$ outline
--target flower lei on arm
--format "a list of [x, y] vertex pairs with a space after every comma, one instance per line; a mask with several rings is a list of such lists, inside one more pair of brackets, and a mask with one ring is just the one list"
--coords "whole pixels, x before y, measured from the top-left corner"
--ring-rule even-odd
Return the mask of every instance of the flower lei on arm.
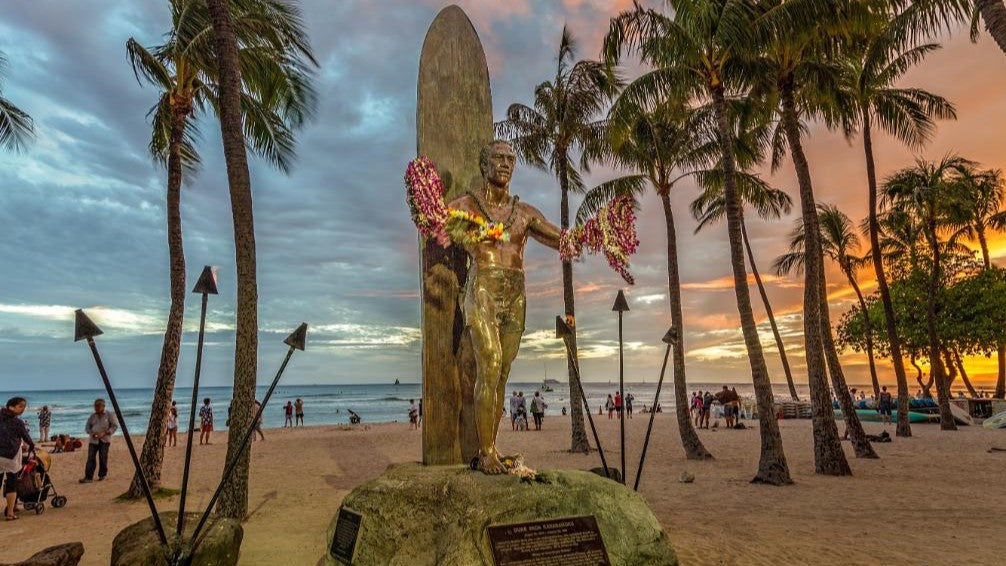
[[465, 244], [475, 244], [485, 242], [507, 242], [511, 237], [502, 222], [492, 222], [477, 214], [448, 207], [444, 201], [445, 186], [432, 161], [423, 155], [409, 162], [404, 178], [407, 189], [407, 199], [413, 221], [422, 235], [435, 240], [445, 248], [453, 242]]
[[635, 224], [636, 219], [631, 198], [624, 196], [619, 196], [600, 209], [596, 216], [589, 219], [582, 225], [563, 231], [560, 236], [559, 250], [562, 261], [572, 261], [580, 258], [584, 247], [595, 253], [603, 252], [610, 266], [630, 285], [635, 282], [629, 271], [629, 256], [635, 253], [639, 244]]

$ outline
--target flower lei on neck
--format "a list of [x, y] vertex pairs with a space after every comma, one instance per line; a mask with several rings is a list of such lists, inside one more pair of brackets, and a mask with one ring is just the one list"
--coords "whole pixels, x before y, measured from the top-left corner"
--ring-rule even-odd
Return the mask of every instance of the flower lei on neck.
[[448, 207], [444, 201], [444, 184], [431, 160], [423, 155], [408, 163], [404, 178], [407, 190], [407, 200], [413, 220], [421, 234], [438, 242], [441, 246], [446, 247], [452, 243], [475, 244], [486, 242], [508, 242], [511, 237], [504, 222], [495, 222], [480, 215]]
[[632, 199], [626, 196], [619, 196], [599, 210], [596, 216], [588, 220], [583, 224], [561, 232], [559, 250], [562, 261], [572, 261], [580, 258], [584, 247], [595, 253], [603, 252], [613, 270], [620, 274], [627, 283], [633, 284], [634, 280], [629, 271], [629, 256], [635, 253], [639, 244], [635, 224], [636, 219]]

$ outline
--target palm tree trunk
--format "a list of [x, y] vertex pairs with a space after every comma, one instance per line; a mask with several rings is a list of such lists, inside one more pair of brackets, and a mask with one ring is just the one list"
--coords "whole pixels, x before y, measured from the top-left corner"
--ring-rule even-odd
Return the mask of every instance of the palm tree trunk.
[[862, 111], [864, 148], [868, 181], [869, 231], [872, 259], [882, 301], [891, 356], [897, 382], [898, 394], [898, 405], [896, 435], [900, 437], [912, 437], [910, 424], [908, 419], [909, 397], [906, 372], [904, 366], [890, 291], [885, 273], [879, 239], [880, 228], [877, 214], [878, 204], [876, 171], [872, 146], [870, 114], [867, 108]]
[[936, 231], [936, 222], [930, 212], [930, 217], [927, 221], [927, 238], [930, 244], [933, 262], [927, 295], [927, 330], [931, 365], [936, 385], [941, 427], [942, 430], [956, 430], [957, 428], [949, 406], [949, 382], [946, 375], [941, 353], [941, 347], [936, 327], [937, 296], [941, 267], [941, 256]]
[[785, 350], [763, 282], [757, 269], [753, 253], [746, 230], [746, 225], [742, 217], [741, 229], [743, 241], [754, 278], [766, 311], [767, 316], [769, 321], [781, 360], [791, 397], [795, 400], [799, 400], [788, 359]]
[[840, 405], [846, 426], [846, 432], [852, 444], [857, 458], [869, 458], [874, 459], [879, 457], [874, 450], [863, 428], [855, 408], [840, 362], [838, 352], [833, 339], [829, 307], [827, 300], [826, 281], [822, 264], [820, 292], [821, 302], [821, 329], [828, 370], [832, 383], [832, 387]]
[[[167, 165], [168, 174], [166, 198], [167, 234], [169, 258], [170, 305], [148, 425], [140, 457], [140, 468], [152, 488], [160, 484], [166, 434], [166, 419], [171, 406], [182, 334], [185, 300], [185, 283], [186, 279], [180, 207], [180, 196], [182, 180], [182, 162], [180, 149], [190, 109], [183, 105], [173, 108]], [[125, 496], [131, 499], [143, 497], [139, 474], [135, 475]]]
[[850, 270], [846, 270], [845, 273], [857, 297], [861, 310], [864, 314], [864, 325], [869, 367], [875, 398], [879, 399], [880, 393], [880, 387], [875, 364], [873, 349], [872, 328], [864, 298], [854, 275]]
[[[250, 424], [253, 414], [257, 369], [257, 346], [258, 342], [256, 260], [251, 184], [243, 135], [240, 97], [241, 79], [236, 39], [231, 20], [227, 0], [207, 0], [211, 18], [220, 74], [219, 111], [232, 212], [234, 233], [237, 294], [236, 303], [236, 326], [232, 408], [228, 438], [227, 461], [233, 461], [242, 436]], [[217, 509], [225, 517], [243, 519], [247, 514], [250, 449], [241, 453], [233, 476], [228, 478]]]
[[959, 371], [961, 377], [969, 393], [973, 398], [977, 398], [978, 394], [972, 383], [970, 381], [959, 352], [955, 350], [953, 353], [954, 361]]
[[[571, 442], [570, 452], [588, 453], [590, 449], [585, 428], [583, 409], [583, 402], [572, 361], [568, 359], [567, 365], [570, 394]], [[562, 270], [563, 296], [566, 320], [572, 331], [572, 335], [569, 340], [570, 348], [572, 354], [571, 359], [577, 359], [577, 350], [572, 262], [568, 261], [562, 261]], [[568, 229], [570, 224], [569, 185], [568, 176], [564, 166], [559, 172], [559, 178], [561, 193], [561, 226], [564, 230]], [[561, 152], [559, 162], [565, 164], [568, 156]]]
[[1006, 8], [1002, 0], [976, 0], [975, 4], [983, 19], [987, 30], [1002, 51], [1006, 53]]
[[926, 383], [922, 381], [922, 377], [923, 373], [921, 368], [917, 363], [917, 356], [913, 353], [911, 356], [910, 361], [913, 366], [917, 370], [917, 374], [916, 378], [923, 392], [923, 396], [926, 398], [932, 398], [931, 390], [932, 384], [932, 379], [931, 374]]
[[[994, 397], [998, 398], [1002, 398], [1006, 397], [1006, 344], [1000, 342], [997, 347], [997, 365], [998, 373]], [[985, 269], [991, 269], [991, 261], [985, 232], [980, 223], [977, 230], [982, 253], [983, 260]]]
[[[835, 421], [834, 411], [825, 372], [824, 346], [822, 332], [821, 286], [823, 275], [823, 257], [817, 207], [815, 201], [809, 167], [802, 146], [799, 121], [794, 95], [793, 78], [789, 77], [781, 86], [780, 91], [782, 111], [781, 119], [798, 179], [804, 233], [805, 267], [804, 302], [804, 328], [806, 356], [812, 408], [815, 463], [815, 473], [830, 475], [851, 475], [851, 470], [842, 448]], [[846, 391], [836, 392], [844, 397]]]
[[684, 356], [684, 342], [683, 319], [675, 225], [668, 191], [660, 191], [666, 223], [668, 270], [668, 294], [672, 326], [678, 338], [678, 343], [673, 346], [673, 378], [675, 397], [675, 409], [680, 437], [687, 459], [694, 460], [712, 459], [712, 456], [704, 446], [697, 434], [690, 419]]
[[752, 309], [746, 274], [741, 230], [742, 208], [736, 185], [736, 174], [733, 150], [727, 118], [724, 89], [721, 84], [711, 88], [715, 107], [719, 141], [723, 155], [724, 181], [724, 191], [731, 264], [738, 310], [752, 374], [752, 379], [757, 398], [761, 447], [758, 471], [752, 482], [783, 485], [792, 483], [774, 410], [774, 396]]

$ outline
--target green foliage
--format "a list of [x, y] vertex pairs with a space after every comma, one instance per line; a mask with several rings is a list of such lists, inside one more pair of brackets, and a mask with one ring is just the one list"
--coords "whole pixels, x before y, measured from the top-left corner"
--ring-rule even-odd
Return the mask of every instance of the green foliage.
[[2, 96], [3, 75], [7, 62], [4, 54], [0, 51], [0, 148], [15, 152], [21, 152], [27, 143], [34, 135], [34, 123], [30, 115]]

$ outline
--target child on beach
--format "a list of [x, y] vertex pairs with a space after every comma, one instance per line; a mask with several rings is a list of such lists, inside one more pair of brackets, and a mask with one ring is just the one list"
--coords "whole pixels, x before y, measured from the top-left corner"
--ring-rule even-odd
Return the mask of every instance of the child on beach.
[[293, 427], [293, 405], [289, 400], [284, 409], [285, 418], [284, 423], [284, 428], [289, 427]]
[[609, 394], [605, 406], [606, 411], [607, 409], [609, 420], [613, 418], [613, 414], [615, 409], [615, 404], [613, 400], [612, 395]]
[[199, 441], [200, 445], [206, 444], [207, 445], [211, 444], [210, 439], [213, 428], [213, 415], [210, 398], [204, 398], [204, 403], [199, 412], [201, 428]]
[[178, 418], [177, 406], [172, 406], [169, 411], [169, 414], [167, 420], [167, 435], [166, 446], [177, 446], [177, 440]]

